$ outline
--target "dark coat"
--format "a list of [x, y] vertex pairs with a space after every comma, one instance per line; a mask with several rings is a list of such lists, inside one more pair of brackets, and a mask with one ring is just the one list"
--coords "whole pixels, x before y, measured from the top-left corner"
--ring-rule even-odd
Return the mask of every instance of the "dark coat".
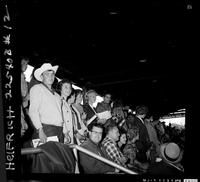
[[169, 164], [162, 160], [162, 161], [154, 163], [155, 164], [150, 165], [149, 170], [148, 168], [147, 174], [152, 175], [173, 175], [178, 176], [176, 175], [181, 175], [185, 174], [183, 172], [179, 170], [175, 167]]
[[[96, 114], [89, 104], [84, 104], [83, 107], [83, 109], [86, 114], [86, 121], [88, 121], [90, 119]], [[91, 122], [97, 122], [97, 118], [95, 119], [93, 119], [95, 120]]]
[[146, 127], [138, 117], [134, 117], [134, 119], [132, 125], [133, 126], [138, 128], [139, 130], [139, 140], [136, 141], [136, 146], [138, 150], [137, 157], [137, 159], [141, 162], [147, 162], [146, 152], [148, 151], [151, 146], [151, 145], [147, 129], [146, 128]]
[[[89, 174], [101, 174], [109, 172], [113, 172], [115, 169], [112, 167], [101, 161], [81, 152], [79, 154], [80, 159], [80, 163], [83, 169], [84, 173]], [[84, 142], [81, 146], [86, 149], [98, 155], [101, 155], [102, 157], [106, 157], [101, 150], [100, 147], [89, 139], [88, 140]]]

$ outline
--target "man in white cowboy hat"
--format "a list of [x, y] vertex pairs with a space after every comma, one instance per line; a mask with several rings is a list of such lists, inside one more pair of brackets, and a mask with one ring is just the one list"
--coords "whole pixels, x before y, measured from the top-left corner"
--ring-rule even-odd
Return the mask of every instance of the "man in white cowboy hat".
[[42, 143], [44, 143], [47, 141], [47, 137], [53, 136], [57, 136], [60, 142], [63, 142], [64, 139], [62, 131], [63, 131], [63, 122], [61, 110], [61, 101], [60, 96], [56, 93], [52, 87], [58, 67], [59, 66], [53, 66], [49, 63], [44, 63], [41, 67], [35, 70], [34, 75], [37, 80], [41, 82], [40, 84], [37, 84], [32, 87], [30, 91], [30, 101], [29, 114], [33, 124], [38, 134], [39, 138]]
[[161, 144], [160, 149], [161, 158], [158, 158], [157, 162], [151, 165], [148, 170], [148, 174], [159, 175], [183, 175], [183, 168], [180, 163], [182, 159], [183, 153], [183, 152], [176, 143], [171, 142], [169, 143]]

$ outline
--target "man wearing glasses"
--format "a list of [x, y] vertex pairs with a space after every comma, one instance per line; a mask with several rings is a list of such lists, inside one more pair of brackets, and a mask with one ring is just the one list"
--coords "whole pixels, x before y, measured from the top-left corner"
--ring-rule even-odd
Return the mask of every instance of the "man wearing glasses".
[[[102, 174], [112, 172], [118, 172], [117, 169], [114, 168], [101, 161], [81, 152], [80, 153], [80, 163], [84, 173], [87, 174]], [[88, 129], [89, 131], [89, 137], [81, 146], [86, 149], [94, 153], [103, 157], [107, 158], [102, 152], [100, 148], [99, 144], [102, 138], [103, 128], [101, 124], [97, 123], [92, 123]]]

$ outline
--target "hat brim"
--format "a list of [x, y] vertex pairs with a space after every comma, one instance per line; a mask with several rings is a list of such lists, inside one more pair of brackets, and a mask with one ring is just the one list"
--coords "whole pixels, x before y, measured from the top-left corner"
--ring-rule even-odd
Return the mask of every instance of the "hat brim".
[[183, 152], [184, 151], [180, 151], [180, 153], [177, 159], [178, 160], [172, 161], [167, 159], [164, 152], [166, 147], [168, 144], [169, 143], [164, 143], [166, 144], [162, 144], [160, 147], [160, 151], [163, 159], [168, 162], [174, 164], [180, 162], [182, 158]]
[[34, 75], [37, 80], [41, 82], [42, 82], [42, 80], [41, 76], [44, 71], [51, 70], [55, 72], [56, 73], [59, 66], [55, 65], [57, 66], [53, 66], [50, 68], [43, 68], [41, 67], [35, 70]]

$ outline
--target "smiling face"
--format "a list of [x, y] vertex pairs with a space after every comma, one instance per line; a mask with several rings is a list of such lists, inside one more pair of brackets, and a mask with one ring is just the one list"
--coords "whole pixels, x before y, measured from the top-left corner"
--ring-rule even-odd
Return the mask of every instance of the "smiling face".
[[70, 95], [72, 91], [72, 87], [70, 83], [64, 83], [61, 88], [61, 96], [64, 96], [66, 98]]
[[90, 104], [91, 104], [95, 103], [96, 99], [96, 95], [98, 95], [94, 92], [92, 92], [88, 94], [88, 100]]
[[127, 138], [126, 139], [126, 134], [124, 133], [123, 134], [122, 133], [120, 137], [120, 141], [122, 144], [126, 144]]
[[80, 104], [83, 100], [83, 95], [81, 93], [77, 95], [76, 98], [76, 103]]
[[93, 130], [89, 132], [90, 139], [95, 143], [97, 144], [101, 141], [102, 137], [103, 129], [99, 127], [94, 126], [92, 129]]
[[41, 76], [42, 78], [42, 82], [47, 85], [52, 85], [54, 81], [55, 77], [55, 72], [52, 70], [46, 70], [48, 71], [44, 71]]

